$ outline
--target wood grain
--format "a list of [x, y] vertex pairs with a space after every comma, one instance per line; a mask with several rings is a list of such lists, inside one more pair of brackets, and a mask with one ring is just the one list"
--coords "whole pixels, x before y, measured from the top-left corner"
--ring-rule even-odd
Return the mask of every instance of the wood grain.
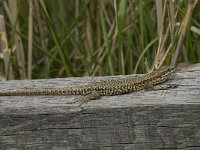
[[[76, 96], [4, 96], [0, 97], [0, 149], [49, 149], [65, 149], [69, 150], [84, 149], [122, 150], [145, 149], [178, 149], [195, 150], [200, 149], [200, 72], [189, 72], [185, 73], [176, 73], [175, 77], [165, 84], [176, 84], [179, 86], [174, 89], [155, 91], [146, 90], [129, 94], [114, 96], [105, 96], [98, 100], [89, 103], [79, 108], [77, 104], [65, 104], [73, 100]], [[90, 78], [92, 77], [58, 79], [38, 80], [12, 81], [4, 82], [0, 82], [0, 90], [5, 89], [26, 88], [49, 87], [56, 87], [73, 86], [82, 84], [86, 84], [95, 80], [110, 78], [120, 78], [119, 77], [100, 77]]]

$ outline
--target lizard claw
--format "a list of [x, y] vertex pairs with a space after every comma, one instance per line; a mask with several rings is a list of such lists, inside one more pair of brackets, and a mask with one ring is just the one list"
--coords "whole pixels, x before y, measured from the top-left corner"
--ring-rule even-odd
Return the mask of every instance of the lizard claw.
[[179, 85], [173, 84], [168, 84], [168, 88], [177, 88], [178, 86]]
[[80, 103], [78, 106], [79, 106], [79, 107], [83, 105], [84, 104], [85, 104], [91, 100], [85, 97], [87, 96], [82, 96], [78, 98], [75, 98], [73, 102], [67, 102], [67, 104], [73, 104], [81, 102]]

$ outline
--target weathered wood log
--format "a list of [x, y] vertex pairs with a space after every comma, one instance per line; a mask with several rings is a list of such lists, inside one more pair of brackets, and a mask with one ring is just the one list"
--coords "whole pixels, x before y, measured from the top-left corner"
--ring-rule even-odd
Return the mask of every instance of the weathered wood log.
[[[4, 96], [0, 97], [0, 150], [11, 149], [63, 149], [71, 150], [80, 149], [101, 149], [108, 150], [115, 149], [119, 150], [124, 149], [128, 150], [139, 149], [180, 149], [195, 150], [200, 149], [200, 72], [188, 72], [186, 73], [177, 73], [174, 78], [166, 82], [169, 84], [177, 84], [178, 88], [158, 91], [142, 91], [123, 95], [113, 96], [105, 96], [98, 100], [89, 103], [79, 108], [76, 104], [65, 104], [73, 100], [76, 96]], [[89, 78], [82, 78], [53, 79], [45, 80], [36, 80], [16, 81], [0, 82], [0, 90], [5, 89], [48, 87], [59, 87], [83, 84], [105, 77]]]

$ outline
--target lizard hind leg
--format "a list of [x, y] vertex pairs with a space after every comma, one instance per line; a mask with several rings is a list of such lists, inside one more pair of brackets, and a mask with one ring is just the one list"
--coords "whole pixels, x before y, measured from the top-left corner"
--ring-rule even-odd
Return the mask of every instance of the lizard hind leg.
[[77, 98], [76, 97], [73, 103], [75, 103], [80, 102], [79, 107], [82, 105], [87, 103], [92, 100], [99, 99], [101, 95], [100, 96], [100, 92], [94, 90], [94, 91], [91, 92], [81, 96]]

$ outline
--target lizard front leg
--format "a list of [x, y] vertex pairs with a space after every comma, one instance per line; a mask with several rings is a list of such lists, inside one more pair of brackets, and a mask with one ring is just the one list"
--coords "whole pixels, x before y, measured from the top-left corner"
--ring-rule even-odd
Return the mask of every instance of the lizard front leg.
[[82, 105], [87, 103], [92, 100], [99, 99], [101, 95], [100, 96], [100, 92], [94, 90], [94, 91], [91, 92], [81, 96], [77, 98], [75, 98], [74, 102], [71, 103], [75, 103], [80, 102], [79, 107]]

